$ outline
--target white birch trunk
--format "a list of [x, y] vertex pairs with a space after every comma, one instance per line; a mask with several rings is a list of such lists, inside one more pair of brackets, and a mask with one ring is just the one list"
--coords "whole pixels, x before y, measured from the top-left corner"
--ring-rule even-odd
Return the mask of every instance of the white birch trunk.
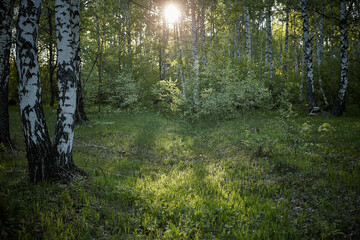
[[244, 7], [244, 14], [245, 30], [246, 48], [247, 60], [249, 64], [251, 61], [251, 32], [250, 21], [250, 17], [248, 7]]
[[55, 20], [57, 41], [58, 59], [57, 63], [58, 73], [59, 104], [57, 121], [56, 124], [54, 140], [54, 150], [56, 157], [57, 165], [65, 169], [70, 169], [74, 167], [72, 156], [74, 129], [74, 121], [76, 105], [76, 91], [77, 87], [76, 76], [76, 71], [74, 66], [75, 62], [75, 51], [73, 42], [74, 38], [72, 29], [73, 21], [71, 14], [71, 5], [68, 0], [55, 0]]
[[8, 104], [8, 90], [10, 70], [9, 57], [10, 59], [11, 37], [12, 24], [13, 18], [12, 20], [13, 15], [14, 1], [10, 0], [4, 0], [0, 5], [0, 144], [4, 144], [6, 146], [11, 146], [10, 137], [9, 121]]
[[296, 27], [296, 17], [294, 14], [294, 27], [293, 31], [294, 39], [294, 68], [295, 74], [298, 74], [299, 70], [299, 67], [297, 53], [297, 44]]
[[199, 103], [198, 102], [198, 96], [199, 76], [199, 48], [198, 43], [199, 45], [198, 31], [198, 26], [195, 11], [196, 8], [194, 0], [190, 0], [191, 6], [192, 26], [192, 33], [191, 31], [192, 39], [192, 45], [191, 43], [192, 49], [192, 57], [193, 55], [192, 63], [193, 67], [194, 83], [193, 95], [195, 107], [197, 107]]
[[345, 98], [348, 82], [348, 44], [347, 33], [346, 10], [346, 4], [345, 0], [341, 0], [340, 3], [340, 17], [341, 49], [341, 74], [340, 85], [338, 93], [338, 95], [335, 106], [333, 110], [333, 114], [336, 116], [341, 116], [343, 113], [345, 109]]
[[19, 77], [18, 87], [20, 116], [22, 121], [22, 127], [25, 139], [28, 163], [28, 171], [30, 182], [36, 182], [48, 179], [52, 162], [51, 149], [51, 143], [47, 128], [42, 106], [41, 90], [40, 77], [40, 73], [37, 50], [37, 41], [38, 27], [41, 10], [41, 0], [21, 0], [20, 4], [18, 25], [17, 26], [17, 46], [16, 50], [17, 60], [17, 65]]
[[307, 78], [308, 87], [307, 96], [308, 105], [309, 111], [312, 111], [316, 106], [316, 104], [314, 90], [313, 66], [313, 59], [312, 44], [310, 35], [309, 30], [309, 24], [307, 12], [308, 2], [310, 0], [301, 0], [301, 10], [303, 21], [303, 29], [304, 41], [303, 45], [304, 49], [304, 54], [306, 66]]

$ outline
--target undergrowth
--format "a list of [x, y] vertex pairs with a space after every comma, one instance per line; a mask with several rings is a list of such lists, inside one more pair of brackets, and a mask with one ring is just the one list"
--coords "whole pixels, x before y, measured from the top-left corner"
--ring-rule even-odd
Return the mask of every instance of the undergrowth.
[[[0, 239], [360, 239], [360, 165], [359, 161], [360, 131], [360, 119], [355, 117], [334, 118], [326, 115], [309, 117], [302, 113], [267, 111], [260, 110], [246, 113], [233, 121], [190, 123], [180, 119], [165, 117], [153, 112], [120, 112], [109, 109], [99, 116], [94, 108], [87, 112], [91, 122], [85, 125], [76, 126], [75, 132], [74, 155], [75, 164], [89, 173], [89, 178], [75, 178], [69, 185], [44, 183], [32, 184], [27, 181], [25, 149], [19, 118], [16, 109], [11, 109], [11, 131], [14, 148], [0, 152]], [[45, 109], [49, 125], [53, 127], [55, 119], [55, 109]]]

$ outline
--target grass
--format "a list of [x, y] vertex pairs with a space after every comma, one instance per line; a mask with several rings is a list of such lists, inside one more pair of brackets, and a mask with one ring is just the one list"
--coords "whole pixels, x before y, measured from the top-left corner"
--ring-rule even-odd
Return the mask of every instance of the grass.
[[[27, 182], [25, 148], [18, 114], [15, 108], [11, 110], [11, 135], [16, 149], [0, 152], [0, 238], [15, 239], [360, 239], [360, 118], [356, 116], [346, 116], [342, 118], [335, 118], [325, 115], [310, 117], [303, 114], [287, 116], [274, 111], [263, 111], [249, 112], [232, 121], [217, 122], [203, 121], [193, 124], [181, 119], [165, 117], [153, 112], [126, 112], [114, 111], [108, 108], [99, 116], [94, 108], [87, 111], [92, 122], [75, 128], [74, 160], [76, 164], [88, 172], [89, 178], [76, 178], [68, 185], [43, 183], [33, 184]], [[56, 110], [47, 108], [46, 113], [50, 132], [54, 131]]]

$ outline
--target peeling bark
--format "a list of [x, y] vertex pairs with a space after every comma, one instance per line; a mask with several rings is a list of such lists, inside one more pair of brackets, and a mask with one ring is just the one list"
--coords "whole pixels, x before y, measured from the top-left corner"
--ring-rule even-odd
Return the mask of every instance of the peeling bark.
[[11, 39], [11, 30], [13, 14], [14, 1], [10, 0], [3, 0], [0, 4], [0, 145], [3, 144], [6, 146], [11, 146], [10, 135], [9, 123], [8, 102], [8, 90], [10, 70], [10, 65], [9, 61], [10, 57]]

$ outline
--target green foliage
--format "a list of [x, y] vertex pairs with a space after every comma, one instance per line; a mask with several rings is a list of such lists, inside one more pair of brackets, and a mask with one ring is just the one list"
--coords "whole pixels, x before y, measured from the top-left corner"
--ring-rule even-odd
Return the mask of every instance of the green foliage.
[[117, 78], [111, 85], [110, 87], [112, 90], [111, 100], [114, 105], [120, 108], [126, 108], [133, 109], [137, 108], [142, 105], [141, 104], [141, 93], [139, 84], [136, 81], [132, 76], [131, 74], [121, 73]]
[[178, 112], [184, 102], [184, 98], [181, 92], [177, 86], [177, 80], [174, 81], [171, 79], [167, 80], [158, 81], [152, 89], [152, 92], [155, 98], [155, 103], [156, 101], [159, 106], [160, 110], [167, 114], [171, 114], [170, 113], [174, 114]]
[[204, 87], [200, 95], [200, 104], [198, 114], [201, 117], [209, 117], [209, 116], [221, 118], [233, 118], [239, 110], [245, 111], [251, 109], [267, 106], [270, 99], [269, 91], [265, 87], [261, 78], [255, 74], [255, 72], [244, 73], [238, 68], [230, 67], [223, 69], [213, 65], [211, 65], [206, 72], [206, 80], [202, 87]]

